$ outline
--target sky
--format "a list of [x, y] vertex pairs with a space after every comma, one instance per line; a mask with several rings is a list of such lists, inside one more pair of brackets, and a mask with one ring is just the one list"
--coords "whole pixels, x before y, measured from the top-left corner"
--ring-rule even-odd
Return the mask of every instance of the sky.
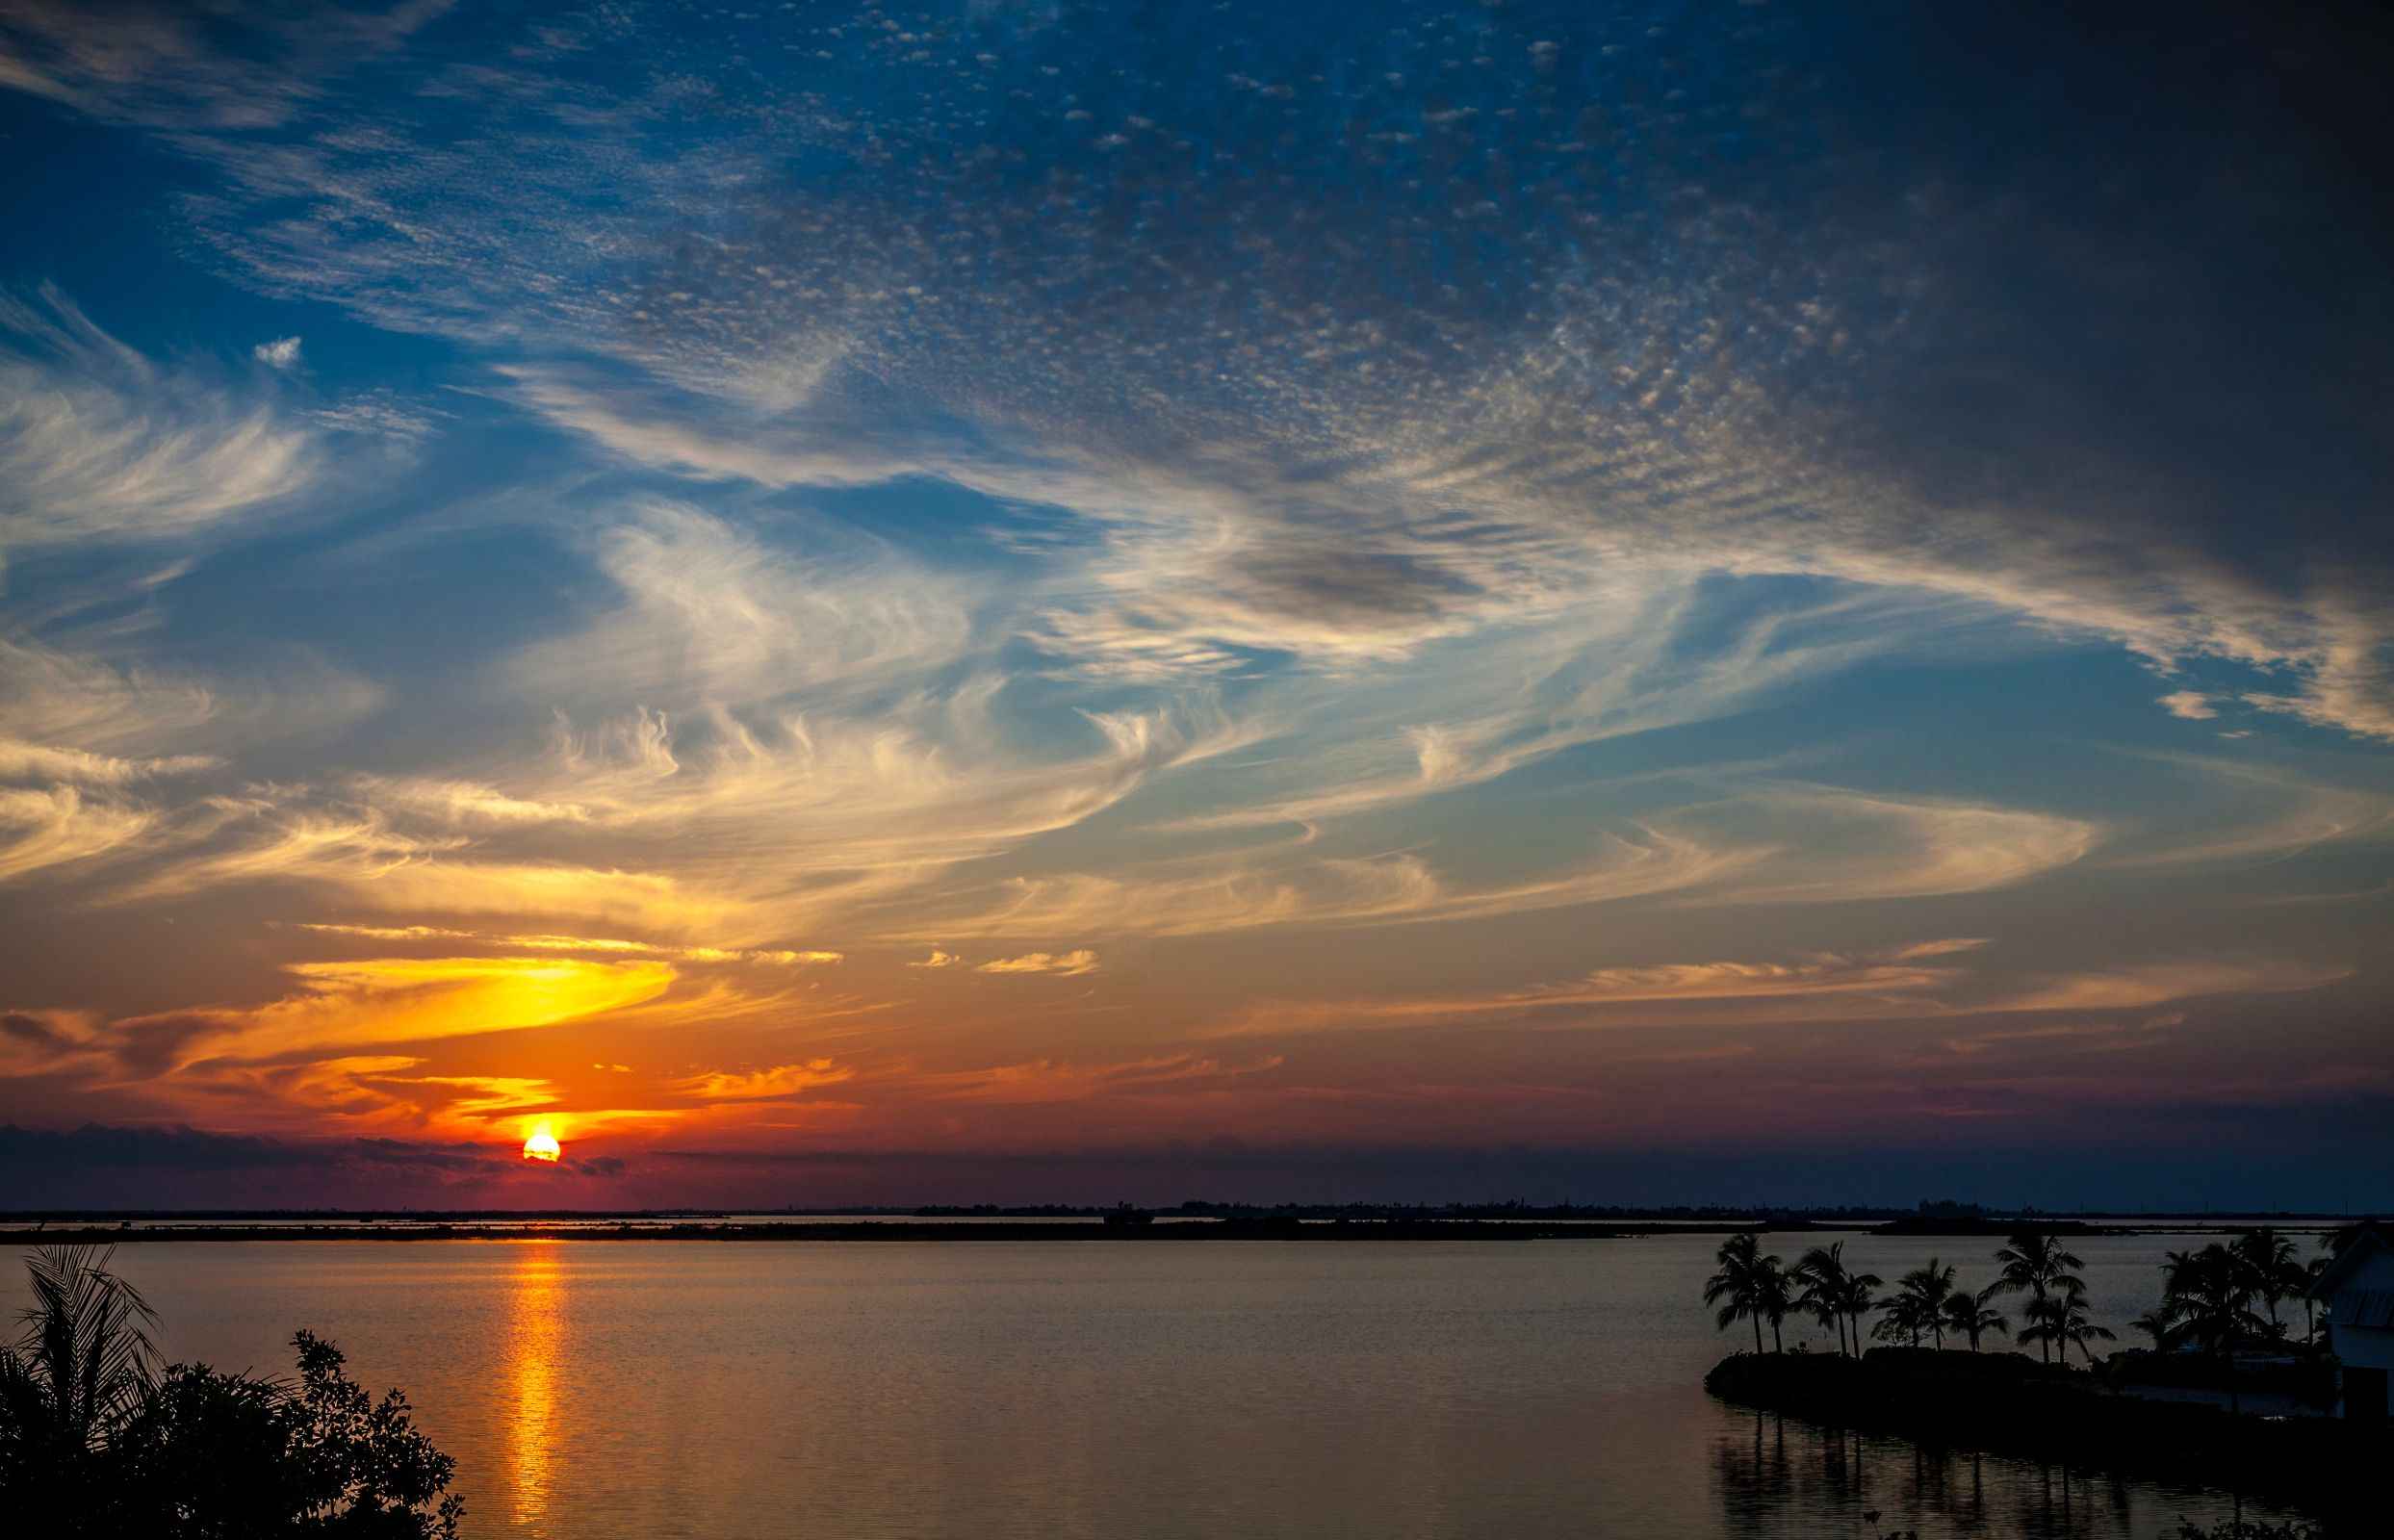
[[[1181, 1198], [2370, 1207], [2393, 1182], [2394, 267], [2377, 171], [2386, 39], [2353, 16], [2261, 7], [1977, 8], [1740, 4], [676, 6], [0, 4], [0, 1165], [11, 1205], [738, 1206]], [[546, 1121], [565, 1159], [517, 1157]]]

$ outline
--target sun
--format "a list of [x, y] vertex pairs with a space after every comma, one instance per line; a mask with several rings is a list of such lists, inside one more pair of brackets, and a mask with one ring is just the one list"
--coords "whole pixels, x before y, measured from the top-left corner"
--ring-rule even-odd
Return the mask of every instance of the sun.
[[553, 1163], [561, 1158], [561, 1146], [550, 1123], [544, 1120], [538, 1123], [525, 1142], [522, 1152], [523, 1158], [527, 1160]]

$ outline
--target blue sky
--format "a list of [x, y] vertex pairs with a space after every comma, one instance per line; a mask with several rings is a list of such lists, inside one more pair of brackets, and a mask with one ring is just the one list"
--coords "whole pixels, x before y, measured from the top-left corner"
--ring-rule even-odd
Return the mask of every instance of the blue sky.
[[[1157, 1153], [1237, 1149], [1232, 1187], [1358, 1161], [1407, 1192], [1500, 1151], [1630, 1200], [1797, 1168], [1829, 1198], [1900, 1158], [1969, 1195], [2145, 1200], [2158, 1171], [2214, 1172], [2223, 1202], [2326, 1202], [2283, 1153], [2308, 1130], [2382, 1125], [2394, 687], [2388, 589], [2385, 215], [2354, 150], [2380, 124], [2365, 32], [2220, 8], [2132, 11], [2096, 38], [2059, 8], [1968, 19], [1879, 7], [7, 7], [0, 20], [0, 1118], [49, 1140], [87, 1124], [316, 1150], [199, 1181], [192, 1197], [443, 1193], [609, 1203], [850, 1190], [962, 1197], [1008, 1184], [1211, 1179]], [[69, 1144], [8, 1156], [54, 1193], [81, 1194]], [[570, 1150], [556, 1172], [503, 1158], [543, 1120]], [[2339, 1164], [2387, 1175], [2394, 1144], [2339, 1134]]]

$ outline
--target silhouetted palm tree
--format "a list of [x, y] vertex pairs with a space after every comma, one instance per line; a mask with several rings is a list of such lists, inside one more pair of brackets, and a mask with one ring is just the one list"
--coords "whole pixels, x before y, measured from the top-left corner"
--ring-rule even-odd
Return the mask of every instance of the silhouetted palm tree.
[[1916, 1321], [1930, 1333], [1935, 1347], [1941, 1350], [1945, 1302], [1955, 1295], [1955, 1268], [1933, 1256], [1926, 1265], [1907, 1272], [1897, 1280], [1897, 1295], [1884, 1308], [1892, 1309], [1902, 1304], [1908, 1319]]
[[2081, 1285], [2070, 1290], [2048, 1294], [2044, 1299], [2032, 1300], [2024, 1313], [2028, 1322], [2018, 1335], [2021, 1342], [2037, 1341], [2041, 1347], [2049, 1343], [2064, 1362], [2070, 1346], [2078, 1346], [2090, 1366], [2094, 1363], [2090, 1343], [2095, 1340], [2116, 1341], [2116, 1332], [2093, 1322], [2084, 1306], [2085, 1291]]
[[2294, 1241], [2266, 1226], [2239, 1235], [2230, 1247], [2246, 1270], [2254, 1296], [2263, 1302], [2273, 1334], [2283, 1335], [2277, 1309], [2279, 1300], [2303, 1296], [2309, 1280], [2299, 1259]]
[[1836, 1331], [1840, 1354], [1847, 1352], [1846, 1322], [1843, 1301], [1850, 1274], [1842, 1262], [1842, 1241], [1812, 1248], [1805, 1253], [1789, 1275], [1801, 1286], [1794, 1307], [1810, 1312], [1822, 1324]]
[[1969, 1292], [1957, 1289], [1944, 1299], [1940, 1311], [1944, 1328], [1966, 1337], [1972, 1351], [1979, 1350], [1983, 1336], [1992, 1332], [2009, 1335], [2010, 1323], [2005, 1316], [1986, 1306]]
[[1768, 1321], [1771, 1328], [1774, 1352], [1784, 1352], [1782, 1329], [1786, 1318], [1794, 1308], [1796, 1282], [1775, 1255], [1762, 1258], [1757, 1278], [1757, 1302], [1763, 1318]]
[[[2027, 1293], [2034, 1306], [2041, 1306], [2050, 1295], [2083, 1291], [2083, 1280], [2076, 1270], [2084, 1266], [2082, 1259], [2065, 1249], [2052, 1232], [2029, 1229], [2009, 1236], [2007, 1245], [1994, 1254], [1999, 1268], [1997, 1278], [1981, 1293], [1982, 1301], [2005, 1294]], [[2041, 1360], [2047, 1361], [2047, 1338], [2038, 1337]], [[2016, 1340], [2030, 1341], [2030, 1332], [2024, 1328]]]
[[2165, 1308], [2179, 1323], [2179, 1333], [2221, 1359], [2230, 1398], [2230, 1412], [2240, 1411], [2234, 1374], [2234, 1348], [2245, 1336], [2267, 1329], [2267, 1322], [2251, 1309], [2254, 1284], [2244, 1259], [2228, 1246], [2215, 1242], [2195, 1253], [2173, 1253], [2165, 1266]]
[[2174, 1345], [2179, 1333], [2179, 1323], [2175, 1313], [2166, 1303], [2162, 1306], [2148, 1310], [2129, 1322], [2131, 1329], [2142, 1332], [2150, 1338], [2156, 1351], [2166, 1350]]
[[1932, 1316], [1916, 1296], [1898, 1294], [1891, 1296], [1878, 1304], [1881, 1320], [1872, 1327], [1872, 1335], [1882, 1341], [1917, 1348], [1923, 1333], [1932, 1329]]
[[1861, 1319], [1874, 1308], [1876, 1290], [1883, 1281], [1877, 1274], [1865, 1272], [1849, 1272], [1842, 1285], [1841, 1304], [1847, 1321], [1857, 1355], [1861, 1350]]
[[2117, 1341], [2117, 1334], [2110, 1328], [2093, 1322], [2084, 1308], [2082, 1298], [2073, 1296], [2065, 1299], [2055, 1325], [2059, 1351], [2066, 1352], [2067, 1346], [2077, 1345], [2090, 1369], [2095, 1361], [2089, 1344], [2096, 1339], [2107, 1342]]
[[2317, 1342], [2318, 1326], [2315, 1311], [2316, 1298], [2312, 1292], [2333, 1259], [2331, 1255], [2320, 1255], [2304, 1265], [2304, 1284], [2302, 1297], [2305, 1314], [2305, 1342]]
[[1792, 1304], [1793, 1291], [1779, 1257], [1760, 1254], [1758, 1235], [1742, 1231], [1723, 1243], [1715, 1253], [1720, 1270], [1708, 1279], [1703, 1297], [1706, 1304], [1716, 1306], [1716, 1328], [1725, 1330], [1738, 1319], [1750, 1319], [1754, 1325], [1756, 1353], [1762, 1352], [1761, 1327], [1765, 1319], [1771, 1322], [1776, 1342], [1781, 1322]]
[[150, 1333], [159, 1319], [135, 1288], [107, 1270], [114, 1250], [73, 1245], [36, 1248], [25, 1262], [35, 1302], [21, 1312], [22, 1332], [12, 1348], [0, 1348], [0, 1428], [56, 1456], [93, 1450], [141, 1407], [144, 1396], [158, 1383], [160, 1360]]

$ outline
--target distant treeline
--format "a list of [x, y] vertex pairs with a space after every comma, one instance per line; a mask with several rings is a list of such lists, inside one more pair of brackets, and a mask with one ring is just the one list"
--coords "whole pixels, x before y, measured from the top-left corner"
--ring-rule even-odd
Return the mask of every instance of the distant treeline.
[[[1867, 1222], [1908, 1217], [1929, 1210], [1866, 1206], [1841, 1206], [1794, 1209], [1761, 1209], [1748, 1205], [1628, 1205], [1575, 1203], [1538, 1204], [1520, 1199], [1444, 1203], [1361, 1202], [1262, 1203], [1188, 1199], [1175, 1206], [1145, 1210], [1155, 1215], [1204, 1219], [1394, 1219], [1681, 1220], [1712, 1223], [1742, 1222], [1777, 1219]], [[1101, 1218], [1120, 1208], [1054, 1205], [929, 1205], [904, 1210], [817, 1208], [788, 1211], [831, 1216], [899, 1214], [920, 1218]]]

